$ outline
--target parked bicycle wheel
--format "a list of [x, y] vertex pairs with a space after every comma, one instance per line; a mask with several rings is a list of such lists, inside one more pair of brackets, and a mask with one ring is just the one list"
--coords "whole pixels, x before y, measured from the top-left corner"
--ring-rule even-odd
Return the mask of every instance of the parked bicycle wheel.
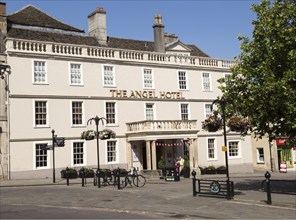
[[143, 187], [144, 186], [146, 182], [146, 178], [145, 177], [141, 175], [138, 175], [134, 177], [133, 180], [133, 184], [138, 187]]
[[[119, 181], [120, 181], [120, 188], [124, 188], [126, 186], [126, 182], [125, 177], [121, 177]], [[114, 186], [118, 186], [118, 177], [114, 177], [114, 184], [113, 182]]]

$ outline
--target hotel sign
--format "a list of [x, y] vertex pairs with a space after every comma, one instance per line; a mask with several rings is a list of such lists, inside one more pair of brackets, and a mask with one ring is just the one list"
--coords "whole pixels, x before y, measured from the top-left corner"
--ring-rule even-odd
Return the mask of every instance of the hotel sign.
[[132, 90], [129, 91], [125, 90], [110, 90], [112, 98], [139, 98], [158, 99], [184, 99], [183, 95], [182, 97], [182, 92], [167, 92], [161, 91], [158, 93], [157, 93], [154, 91], [150, 91]]

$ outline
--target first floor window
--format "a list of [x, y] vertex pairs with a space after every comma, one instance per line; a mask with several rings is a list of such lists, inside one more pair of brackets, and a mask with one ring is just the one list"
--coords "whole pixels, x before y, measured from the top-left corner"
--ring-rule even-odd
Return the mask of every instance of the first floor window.
[[106, 105], [106, 116], [107, 124], [115, 124], [116, 122], [116, 118], [115, 103], [111, 102], [107, 102]]
[[213, 114], [212, 109], [212, 105], [210, 104], [205, 104], [205, 118], [207, 118], [211, 115]]
[[72, 124], [75, 125], [82, 125], [83, 123], [83, 109], [82, 107], [83, 103], [81, 102], [72, 102]]
[[237, 141], [229, 141], [229, 152], [228, 150], [229, 154], [229, 157], [238, 157], [239, 155], [239, 142]]
[[47, 125], [47, 102], [45, 101], [35, 101], [35, 126], [42, 126]]
[[215, 159], [215, 154], [216, 156], [215, 149], [215, 139], [209, 138], [211, 139], [208, 139], [207, 147], [208, 151], [208, 159]]
[[264, 149], [262, 148], [257, 148], [257, 162], [260, 163], [264, 163]]
[[36, 144], [35, 149], [36, 161], [36, 165], [35, 163], [36, 168], [38, 168], [47, 167], [48, 163], [48, 158], [47, 151], [48, 153], [47, 149], [46, 151], [47, 143], [44, 143], [40, 144]]
[[74, 142], [73, 145], [73, 164], [76, 165], [83, 165], [84, 163], [84, 143], [82, 142]]
[[116, 162], [117, 159], [116, 154], [117, 154], [116, 149], [116, 141], [107, 141], [107, 162]]
[[188, 120], [189, 119], [188, 114], [189, 116], [188, 109], [188, 104], [181, 104], [181, 120]]
[[154, 105], [150, 103], [148, 104], [147, 102], [146, 106], [146, 110], [145, 108], [146, 114], [146, 120], [154, 120]]

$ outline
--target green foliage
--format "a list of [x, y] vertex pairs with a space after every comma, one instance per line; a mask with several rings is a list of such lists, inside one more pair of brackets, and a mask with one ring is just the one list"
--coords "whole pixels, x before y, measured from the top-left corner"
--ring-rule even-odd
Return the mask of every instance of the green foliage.
[[233, 114], [233, 108], [243, 116], [247, 117], [251, 120], [252, 126], [251, 130], [257, 136], [261, 137], [267, 134], [271, 140], [278, 136], [284, 136], [288, 137], [290, 142], [295, 142], [296, 130], [296, 36], [296, 27], [295, 23], [296, 13], [296, 0], [276, 0], [272, 3], [268, 0], [264, 0], [260, 4], [252, 6], [252, 10], [257, 14], [257, 19], [253, 21], [254, 28], [252, 40], [247, 37], [239, 36], [239, 40], [241, 40], [241, 53], [237, 58], [238, 64], [232, 68], [233, 74], [229, 77], [219, 80], [221, 84], [220, 88], [223, 93], [223, 97], [228, 100], [235, 100], [226, 107], [226, 118]]
[[184, 169], [186, 167], [190, 167], [189, 161], [189, 157], [187, 155], [185, 156], [184, 157]]
[[163, 156], [161, 156], [160, 160], [158, 162], [158, 169], [162, 169], [165, 168], [165, 161]]

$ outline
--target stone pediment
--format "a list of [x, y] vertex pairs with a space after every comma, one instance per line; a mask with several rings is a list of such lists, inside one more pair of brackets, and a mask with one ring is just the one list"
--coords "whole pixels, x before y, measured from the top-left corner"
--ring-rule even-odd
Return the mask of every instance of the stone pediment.
[[191, 48], [190, 48], [184, 44], [179, 40], [176, 41], [166, 45], [166, 52], [168, 53], [179, 54], [190, 55], [191, 51], [192, 51]]

